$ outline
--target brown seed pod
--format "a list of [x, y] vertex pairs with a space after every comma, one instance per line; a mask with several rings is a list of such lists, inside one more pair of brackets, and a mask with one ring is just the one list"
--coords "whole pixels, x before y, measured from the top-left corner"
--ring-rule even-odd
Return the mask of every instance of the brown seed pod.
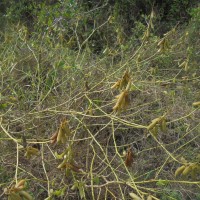
[[58, 131], [57, 131], [51, 136], [50, 141], [52, 144], [53, 144], [57, 142]]
[[124, 109], [126, 109], [129, 104], [129, 102], [128, 91], [126, 90], [124, 90], [120, 95], [116, 96], [117, 101], [114, 107], [113, 108], [114, 111], [118, 112]]
[[25, 186], [24, 185], [26, 181], [23, 179], [19, 181], [18, 182], [15, 186], [17, 188], [21, 186]]
[[131, 148], [129, 148], [126, 155], [125, 164], [127, 167], [131, 167], [133, 163], [134, 154]]

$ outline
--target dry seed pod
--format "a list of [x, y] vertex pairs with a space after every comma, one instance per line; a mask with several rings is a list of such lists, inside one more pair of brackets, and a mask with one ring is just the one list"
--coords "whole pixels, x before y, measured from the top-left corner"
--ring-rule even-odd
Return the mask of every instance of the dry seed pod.
[[127, 107], [129, 103], [128, 91], [126, 90], [124, 90], [120, 95], [116, 96], [117, 100], [117, 101], [114, 107], [113, 106], [113, 110], [117, 112], [127, 108]]
[[169, 41], [170, 40], [165, 39], [164, 45], [164, 49], [169, 49], [170, 48]]
[[18, 182], [15, 186], [17, 188], [21, 186], [23, 186], [23, 188], [26, 181], [23, 179], [19, 181]]
[[71, 130], [70, 132], [69, 126], [67, 120], [63, 120], [65, 121], [61, 122], [59, 129], [57, 138], [57, 142], [66, 143], [67, 139], [67, 136], [68, 138], [71, 134]]
[[65, 134], [63, 130], [63, 129], [60, 128], [58, 132], [57, 140], [58, 144], [59, 142], [64, 143], [67, 141], [66, 135]]
[[162, 51], [164, 47], [165, 39], [166, 38], [162, 38], [158, 44], [157, 46], [159, 46], [159, 51]]
[[160, 122], [160, 118], [154, 118], [156, 119], [152, 120], [151, 124], [149, 124], [149, 127], [148, 125], [147, 130], [151, 130], [152, 129]]
[[141, 198], [137, 195], [134, 193], [129, 193], [130, 197], [134, 200], [141, 200]]
[[186, 166], [182, 173], [183, 176], [187, 176], [191, 171], [192, 168], [190, 164], [189, 166]]
[[52, 144], [53, 144], [57, 142], [58, 131], [57, 131], [51, 136], [50, 141]]
[[131, 148], [129, 148], [126, 155], [125, 164], [127, 167], [131, 167], [133, 162], [134, 154]]
[[126, 70], [123, 75], [121, 79], [116, 82], [111, 88], [114, 89], [114, 88], [119, 89], [127, 88], [126, 87], [130, 79], [130, 75], [128, 70]]
[[111, 85], [111, 89], [115, 89], [116, 87], [116, 89], [120, 88], [121, 82], [121, 80], [119, 80], [116, 82], [115, 83], [112, 87]]
[[176, 169], [175, 173], [175, 177], [179, 176], [181, 173], [182, 175], [182, 173], [186, 167], [185, 165], [182, 166]]
[[166, 132], [167, 129], [166, 120], [164, 117], [161, 122], [161, 127], [160, 125], [161, 131]]
[[61, 169], [62, 169], [66, 167], [66, 160], [62, 160], [64, 161], [56, 168]]
[[131, 81], [130, 79], [126, 87], [126, 91], [130, 91], [129, 90], [131, 86]]
[[195, 106], [200, 106], [200, 101], [199, 102], [195, 102], [192, 104], [195, 108]]
[[130, 75], [128, 70], [126, 70], [121, 80], [120, 85], [120, 89], [122, 89], [126, 87], [130, 79]]
[[19, 192], [20, 196], [24, 197], [26, 200], [33, 200], [32, 196], [25, 191], [21, 191]]
[[157, 138], [158, 134], [158, 125], [154, 125], [156, 126], [154, 127], [149, 131], [151, 132], [153, 136]]

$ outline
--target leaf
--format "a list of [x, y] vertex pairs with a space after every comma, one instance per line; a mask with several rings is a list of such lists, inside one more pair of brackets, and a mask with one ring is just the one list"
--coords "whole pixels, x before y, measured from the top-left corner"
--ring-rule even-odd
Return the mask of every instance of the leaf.
[[85, 198], [85, 187], [84, 189], [85, 183], [83, 182], [79, 182], [78, 186], [79, 192], [81, 199]]
[[165, 180], [158, 180], [160, 181], [156, 182], [156, 185], [159, 186], [165, 186], [169, 184], [169, 181]]
[[98, 176], [95, 176], [93, 179], [93, 183], [97, 185], [100, 183], [100, 180]]
[[39, 151], [38, 149], [31, 146], [28, 146], [26, 149], [25, 158], [26, 156], [29, 160], [32, 156], [37, 155], [38, 155]]
[[57, 160], [58, 159], [63, 159], [63, 158], [66, 153], [67, 152], [64, 152], [60, 154], [59, 155], [56, 151], [55, 154], [54, 154]]

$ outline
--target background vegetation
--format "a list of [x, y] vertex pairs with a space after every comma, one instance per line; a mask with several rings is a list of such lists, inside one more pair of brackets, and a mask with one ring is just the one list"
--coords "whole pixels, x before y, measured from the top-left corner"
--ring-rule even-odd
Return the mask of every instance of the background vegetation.
[[67, 199], [136, 199], [189, 200], [200, 199], [200, 154], [199, 150], [200, 136], [200, 80], [200, 8], [197, 0], [169, 0], [163, 1], [137, 0], [95, 1], [75, 0], [49, 0], [43, 1], [31, 0], [11, 1], [2, 0], [0, 4], [0, 20], [1, 24], [0, 41], [0, 143], [1, 149], [0, 156], [1, 160], [0, 171], [0, 198], [13, 200], [34, 199], [42, 200]]

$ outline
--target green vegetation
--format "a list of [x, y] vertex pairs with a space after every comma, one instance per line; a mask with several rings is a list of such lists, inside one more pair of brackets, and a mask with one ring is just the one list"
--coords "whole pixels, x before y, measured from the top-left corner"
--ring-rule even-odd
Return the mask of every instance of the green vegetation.
[[197, 1], [182, 0], [178, 1], [167, 0], [163, 2], [146, 0], [120, 1], [85, 1], [67, 0], [31, 1], [27, 0], [13, 1], [2, 0], [0, 10], [1, 21], [0, 44], [0, 142], [1, 149], [0, 156], [1, 160], [0, 171], [0, 199], [18, 200], [33, 199], [41, 200], [72, 199], [98, 200], [121, 199], [126, 200], [130, 199], [193, 200], [200, 199], [199, 189], [200, 185], [200, 124], [199, 119], [200, 107], [200, 7]]

